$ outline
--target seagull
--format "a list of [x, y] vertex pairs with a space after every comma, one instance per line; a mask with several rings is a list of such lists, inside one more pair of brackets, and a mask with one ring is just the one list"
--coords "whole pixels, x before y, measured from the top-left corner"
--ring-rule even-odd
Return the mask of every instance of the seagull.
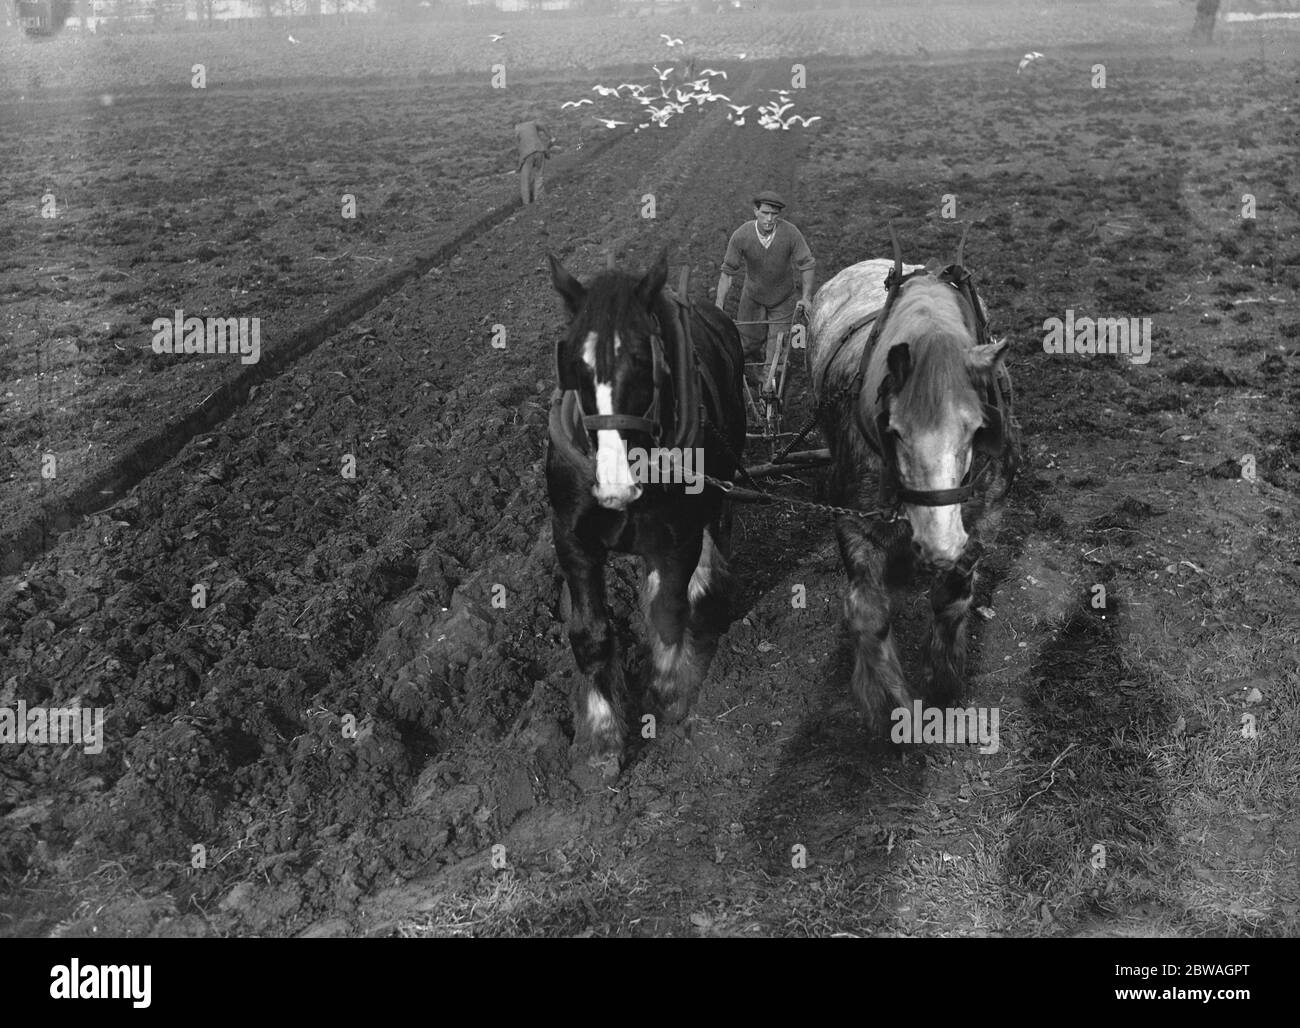
[[1017, 74], [1021, 73], [1028, 66], [1034, 61], [1043, 58], [1044, 54], [1037, 52], [1028, 52], [1021, 60], [1019, 64]]
[[592, 104], [594, 101], [589, 98], [585, 98], [575, 101], [568, 101], [561, 104], [561, 109], [570, 109], [579, 107], [588, 104]]
[[661, 38], [665, 40], [666, 44], [671, 47], [682, 45], [683, 41], [679, 38], [674, 38], [666, 34], [660, 33]]
[[[779, 115], [764, 111], [759, 122], [767, 130], [788, 130], [795, 121], [807, 124], [805, 118], [793, 114], [787, 119], [782, 119]], [[818, 116], [812, 120], [819, 120], [820, 116]]]
[[734, 125], [739, 126], [744, 126], [745, 122], [745, 117], [738, 117], [733, 119], [729, 118], [728, 120], [731, 120]]
[[656, 72], [661, 82], [662, 82], [673, 72], [674, 68], [671, 66], [664, 70], [659, 69], [658, 65], [652, 65], [652, 70]]
[[712, 102], [719, 101], [729, 101], [730, 97], [724, 94], [715, 94], [711, 93], [702, 99]]
[[291, 44], [295, 44], [295, 45], [299, 43], [298, 39], [297, 41], [292, 34], [288, 35], [288, 40]]
[[641, 94], [646, 88], [646, 86], [640, 84], [628, 83], [622, 83], [615, 88], [619, 90], [627, 89], [634, 94]]
[[505, 34], [504, 33], [500, 34], [491, 34], [489, 38], [491, 42], [495, 43], [500, 41], [505, 38]]
[[616, 128], [614, 127], [630, 124], [627, 122], [593, 116], [596, 121], [600, 122], [608, 129]]
[[727, 72], [707, 68], [701, 70], [700, 74], [704, 76], [720, 76], [725, 80], [727, 77]]
[[736, 115], [743, 115], [752, 105], [744, 105], [742, 106], [729, 103], [727, 104]]
[[594, 85], [592, 91], [596, 92], [603, 97], [612, 96], [618, 96], [618, 92], [617, 88], [613, 88], [600, 85]]
[[806, 127], [816, 121], [821, 120], [821, 116], [804, 117], [796, 115], [791, 115], [786, 124], [792, 123], [798, 121], [805, 127]]
[[795, 105], [791, 102], [787, 102], [779, 107], [774, 106], [770, 108], [770, 112], [773, 116], [778, 118], [786, 111]]

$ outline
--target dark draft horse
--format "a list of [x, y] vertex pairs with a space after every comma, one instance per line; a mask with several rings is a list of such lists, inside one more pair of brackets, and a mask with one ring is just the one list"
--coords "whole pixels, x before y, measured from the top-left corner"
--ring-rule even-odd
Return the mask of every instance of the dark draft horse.
[[[980, 543], [965, 532], [961, 504], [977, 497], [983, 503], [1006, 495], [1019, 463], [1019, 444], [1011, 414], [1011, 381], [1003, 362], [1007, 341], [989, 342], [985, 310], [959, 255], [938, 275], [919, 270], [904, 275], [898, 241], [879, 316], [880, 279], [890, 262], [869, 260], [845, 269], [822, 287], [814, 300], [809, 358], [822, 427], [832, 453], [830, 488], [836, 503], [873, 507], [866, 485], [870, 465], [879, 467], [879, 505], [905, 515], [892, 522], [874, 524], [848, 516], [837, 520], [837, 540], [850, 585], [844, 608], [856, 649], [851, 689], [874, 733], [884, 731], [891, 710], [914, 703], [891, 634], [894, 591], [911, 582], [919, 564], [935, 569], [930, 598], [933, 615], [924, 661], [924, 682], [919, 695], [927, 706], [951, 706], [963, 696], [966, 653], [966, 623]], [[988, 487], [994, 479], [1002, 480], [996, 497]]]
[[640, 555], [646, 572], [641, 596], [650, 642], [649, 696], [666, 722], [681, 720], [693, 704], [729, 615], [729, 507], [721, 490], [705, 485], [702, 474], [730, 480], [741, 458], [745, 441], [741, 341], [734, 323], [713, 305], [688, 303], [666, 288], [667, 252], [640, 278], [610, 268], [584, 286], [550, 255], [551, 278], [571, 321], [556, 351], [558, 387], [552, 404], [546, 469], [556, 554], [571, 595], [569, 637], [576, 662], [585, 679], [575, 696], [578, 719], [585, 718], [591, 741], [591, 763], [610, 773], [618, 769], [634, 710], [606, 600], [604, 568], [610, 550]]

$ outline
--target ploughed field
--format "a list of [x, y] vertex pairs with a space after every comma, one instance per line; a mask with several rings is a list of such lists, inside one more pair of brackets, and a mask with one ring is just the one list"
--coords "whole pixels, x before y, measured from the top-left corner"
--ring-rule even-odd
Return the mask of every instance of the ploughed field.
[[[993, 6], [939, 13], [938, 29], [894, 9], [862, 16], [615, 21], [529, 22], [363, 32], [364, 46], [304, 28], [297, 43], [236, 34], [53, 41], [42, 51], [6, 40], [0, 137], [10, 248], [0, 260], [0, 516], [13, 546], [0, 587], [0, 705], [103, 707], [105, 746], [0, 746], [0, 930], [13, 934], [1097, 934], [1294, 934], [1296, 927], [1296, 517], [1300, 252], [1292, 146], [1300, 121], [1290, 91], [1294, 31], [1236, 27], [1210, 52], [1183, 47], [1191, 10], [1152, 8], [1119, 23]], [[761, 187], [781, 190], [819, 260], [819, 279], [885, 249], [892, 218], [910, 261], [948, 259], [962, 230], [997, 336], [1008, 335], [1028, 465], [1005, 507], [990, 514], [972, 629], [969, 703], [1000, 711], [999, 747], [869, 745], [847, 693], [850, 652], [840, 622], [843, 578], [828, 519], [781, 505], [738, 512], [735, 613], [691, 722], [647, 743], [613, 784], [594, 781], [577, 749], [568, 698], [574, 679], [541, 472], [560, 306], [544, 271], [548, 249], [586, 278], [610, 252], [641, 268], [663, 247], [694, 272], [693, 296], [710, 299], [726, 238]], [[615, 100], [561, 112], [596, 83], [649, 82], [673, 59], [657, 31], [688, 38], [736, 104], [761, 103], [805, 65], [796, 111], [822, 120], [784, 132], [730, 124], [718, 103], [634, 134]], [[150, 322], [174, 314], [261, 318], [261, 361], [152, 353]], [[1044, 320], [1071, 317], [1150, 319], [1151, 361], [1043, 352]], [[561, 142], [542, 205], [518, 209], [509, 125], [527, 115], [548, 122]], [[635, 670], [637, 564], [620, 558], [609, 575]], [[505, 28], [506, 88], [492, 88], [487, 32]], [[903, 626], [913, 672], [924, 603], [915, 600]], [[817, 474], [776, 481], [789, 496], [815, 497]], [[809, 410], [803, 367], [795, 369], [790, 422]], [[190, 67], [208, 58], [207, 89], [190, 88]], [[1017, 75], [1025, 50], [1047, 54]], [[134, 453], [116, 480], [102, 469]]]

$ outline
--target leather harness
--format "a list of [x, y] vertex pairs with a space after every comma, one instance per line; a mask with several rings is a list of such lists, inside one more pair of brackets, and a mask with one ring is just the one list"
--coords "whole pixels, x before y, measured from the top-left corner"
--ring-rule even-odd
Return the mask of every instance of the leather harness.
[[[716, 422], [720, 424], [723, 410], [719, 388], [705, 364], [699, 358], [691, 330], [692, 317], [705, 317], [692, 303], [665, 287], [661, 294], [664, 317], [651, 313], [655, 328], [650, 339], [652, 358], [654, 395], [643, 416], [588, 414], [582, 405], [580, 388], [561, 376], [557, 345], [557, 388], [553, 394], [548, 428], [553, 445], [573, 464], [589, 469], [595, 465], [591, 433], [603, 430], [645, 432], [657, 446], [666, 435], [672, 449], [694, 448], [708, 423], [710, 405]], [[661, 392], [666, 388], [672, 398], [672, 426], [664, 425]], [[672, 362], [665, 358], [665, 342], [672, 349]], [[707, 394], [707, 406], [701, 394], [701, 381]], [[721, 350], [732, 372], [730, 356]]]
[[[895, 449], [888, 428], [890, 415], [889, 404], [892, 388], [891, 376], [886, 373], [875, 400], [879, 411], [875, 419], [877, 443], [872, 437], [859, 399], [872, 353], [903, 284], [913, 278], [929, 275], [923, 268], [903, 275], [901, 260], [896, 253], [895, 264], [885, 279], [886, 299], [881, 310], [858, 319], [843, 332], [825, 366], [828, 370], [850, 338], [868, 324], [874, 322], [863, 349], [858, 368], [849, 390], [854, 397], [854, 420], [864, 439], [881, 459], [880, 495], [883, 503], [925, 506], [948, 506], [967, 502], [972, 496], [976, 479], [973, 462], [957, 488], [942, 490], [913, 490], [902, 487], [899, 481]], [[1002, 459], [1007, 473], [1007, 490], [1014, 478], [1019, 462], [1017, 449], [1011, 436], [1012, 390], [1009, 374], [1001, 366], [991, 379], [982, 400], [985, 424], [976, 434], [974, 445], [981, 453]], [[972, 284], [972, 274], [963, 265], [956, 263], [945, 267], [937, 277], [956, 289], [971, 314], [978, 346], [990, 342], [985, 313]]]

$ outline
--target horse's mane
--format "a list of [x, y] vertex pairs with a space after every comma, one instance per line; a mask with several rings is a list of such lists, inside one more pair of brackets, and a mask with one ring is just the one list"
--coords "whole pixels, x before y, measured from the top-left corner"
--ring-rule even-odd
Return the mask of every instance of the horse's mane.
[[951, 406], [953, 399], [973, 390], [974, 386], [966, 356], [975, 343], [973, 332], [953, 287], [937, 279], [923, 278], [910, 282], [899, 295], [882, 332], [878, 345], [886, 349], [901, 341], [909, 344], [912, 370], [898, 393], [899, 405], [926, 422], [936, 421]]

